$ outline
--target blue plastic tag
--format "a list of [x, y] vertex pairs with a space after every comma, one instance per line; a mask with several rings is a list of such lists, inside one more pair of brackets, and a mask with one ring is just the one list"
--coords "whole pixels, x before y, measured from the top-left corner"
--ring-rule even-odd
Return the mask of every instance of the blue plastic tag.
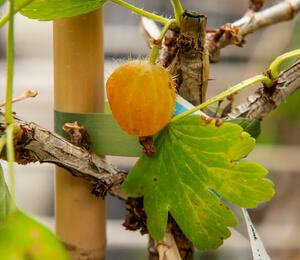
[[[180, 114], [184, 112], [193, 108], [194, 108], [194, 105], [193, 105], [189, 102], [180, 96], [178, 95], [176, 95], [175, 110], [174, 108], [173, 116], [179, 115]], [[196, 112], [192, 114], [198, 114], [206, 116], [205, 115], [202, 111], [196, 111]]]

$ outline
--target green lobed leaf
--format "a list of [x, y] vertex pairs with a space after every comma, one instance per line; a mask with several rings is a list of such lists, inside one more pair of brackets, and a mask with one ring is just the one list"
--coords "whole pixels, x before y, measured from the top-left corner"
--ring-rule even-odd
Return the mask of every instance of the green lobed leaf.
[[[84, 14], [100, 8], [108, 0], [36, 0], [21, 10], [20, 13], [25, 16], [32, 19], [36, 19], [41, 21], [45, 21], [54, 20], [61, 18], [76, 16]], [[20, 5], [23, 0], [16, 0], [15, 3], [16, 6]]]
[[15, 207], [14, 208], [14, 203], [12, 200], [10, 195], [6, 184], [4, 179], [3, 172], [1, 165], [0, 163], [0, 226], [2, 225], [5, 220], [13, 211]]
[[22, 259], [39, 260], [41, 259], [46, 260], [64, 260], [69, 258], [63, 246], [53, 234], [47, 229], [17, 209], [14, 213], [10, 214], [5, 223], [0, 227], [0, 259], [9, 259], [24, 260]]
[[152, 237], [158, 241], [162, 240], [166, 228], [168, 212], [172, 215], [186, 236], [193, 242], [194, 246], [200, 250], [210, 250], [218, 247], [231, 235], [227, 227], [236, 225], [237, 221], [234, 215], [229, 209], [213, 191], [217, 193], [227, 201], [246, 208], [256, 207], [257, 203], [269, 200], [274, 195], [273, 184], [270, 180], [264, 178], [268, 171], [257, 163], [245, 161], [236, 161], [247, 156], [250, 151], [254, 148], [255, 140], [239, 126], [231, 123], [224, 123], [220, 126], [215, 126], [215, 119], [209, 123], [204, 121], [198, 115], [183, 118], [169, 123], [167, 127], [163, 129], [155, 141], [156, 153], [151, 159], [143, 155], [130, 172], [122, 186], [123, 192], [132, 197], [139, 197], [144, 196], [144, 206], [147, 217], [147, 227]]

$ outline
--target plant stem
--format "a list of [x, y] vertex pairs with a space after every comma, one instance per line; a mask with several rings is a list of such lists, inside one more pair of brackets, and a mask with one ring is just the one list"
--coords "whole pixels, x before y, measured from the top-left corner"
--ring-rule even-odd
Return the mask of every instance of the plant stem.
[[15, 187], [14, 168], [14, 163], [15, 159], [14, 150], [14, 137], [15, 133], [17, 133], [19, 129], [14, 123], [11, 123], [6, 129], [6, 143], [7, 143], [6, 147], [8, 164], [9, 164], [9, 173], [10, 183], [9, 181], [10, 187], [10, 191], [13, 201], [15, 201]]
[[[24, 1], [19, 5], [13, 9], [13, 13], [16, 14], [18, 12], [33, 1], [34, 0], [26, 0]], [[0, 29], [9, 19], [9, 13], [3, 17], [0, 21]]]
[[6, 97], [5, 116], [5, 120], [7, 124], [14, 122], [14, 120], [12, 116], [12, 102], [13, 82], [13, 73], [14, 53], [14, 46], [13, 25], [14, 19], [13, 8], [14, 10], [13, 0], [9, 1], [9, 18], [7, 42], [7, 76]]
[[190, 110], [187, 111], [174, 117], [170, 122], [175, 121], [193, 113], [199, 110], [204, 108], [209, 105], [214, 103], [225, 98], [226, 97], [239, 91], [253, 84], [258, 82], [262, 82], [267, 85], [271, 83], [272, 81], [267, 76], [261, 75], [257, 75], [238, 84], [227, 90], [212, 98]]
[[0, 155], [3, 149], [6, 144], [6, 135], [2, 135], [4, 136], [1, 136], [0, 141]]
[[160, 35], [157, 40], [159, 41], [159, 43], [155, 45], [152, 49], [149, 59], [149, 61], [151, 64], [155, 64], [156, 59], [159, 52], [159, 50], [161, 46], [161, 44], [166, 33], [170, 27], [171, 25], [176, 23], [176, 20], [175, 19], [169, 20], [167, 24], [166, 23]]
[[163, 24], [167, 24], [169, 20], [170, 19], [167, 19], [149, 12], [145, 11], [130, 4], [121, 0], [110, 0], [110, 1], [122, 6], [140, 15], [151, 19]]
[[183, 11], [183, 9], [181, 5], [180, 0], [171, 0], [171, 2], [173, 6], [176, 22], [176, 24], [179, 28], [180, 26], [180, 16], [182, 15]]
[[276, 79], [278, 76], [279, 75], [278, 68], [282, 62], [290, 58], [292, 58], [300, 55], [300, 49], [298, 49], [293, 51], [292, 51], [279, 56], [273, 61], [269, 68], [271, 72], [271, 75], [272, 79]]

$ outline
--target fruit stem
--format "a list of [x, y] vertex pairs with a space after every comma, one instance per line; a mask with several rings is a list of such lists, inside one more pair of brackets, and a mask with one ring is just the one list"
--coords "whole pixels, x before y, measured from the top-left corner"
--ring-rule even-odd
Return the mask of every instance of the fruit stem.
[[[19, 5], [13, 9], [13, 13], [15, 14], [25, 7], [26, 6], [32, 2], [34, 1], [32, 0], [26, 0], [24, 1]], [[9, 13], [5, 15], [0, 21], [0, 29], [9, 19], [10, 15]]]
[[183, 11], [182, 4], [181, 6], [180, 0], [171, 0], [171, 2], [173, 6], [176, 22], [177, 27], [180, 27], [180, 16], [182, 15]]
[[209, 105], [214, 103], [225, 98], [226, 97], [235, 93], [253, 84], [258, 82], [262, 82], [267, 85], [271, 84], [272, 80], [268, 77], [263, 75], [257, 75], [238, 84], [229, 89], [210, 99], [196, 107], [192, 109], [173, 117], [171, 121], [175, 121], [191, 114], [199, 110], [204, 108]]
[[158, 55], [160, 47], [161, 47], [162, 42], [165, 35], [169, 29], [173, 24], [176, 24], [176, 20], [175, 19], [169, 20], [167, 24], [166, 23], [160, 35], [156, 40], [157, 42], [152, 49], [149, 59], [149, 63], [154, 64], [155, 64], [156, 59]]
[[272, 79], [276, 79], [278, 76], [279, 75], [278, 68], [282, 62], [290, 58], [292, 58], [300, 55], [300, 49], [298, 49], [293, 51], [292, 51], [279, 56], [272, 62], [269, 68], [271, 72], [271, 75]]
[[170, 20], [165, 18], [154, 14], [143, 10], [132, 5], [128, 3], [123, 1], [124, 0], [110, 0], [110, 1], [122, 6], [140, 15], [151, 19], [163, 24], [167, 24], [169, 21]]

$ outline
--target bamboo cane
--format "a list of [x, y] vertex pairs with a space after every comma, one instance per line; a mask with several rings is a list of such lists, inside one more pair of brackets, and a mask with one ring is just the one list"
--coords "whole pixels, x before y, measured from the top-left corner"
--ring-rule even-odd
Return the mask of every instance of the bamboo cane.
[[[54, 21], [53, 29], [54, 49], [54, 91], [55, 99], [54, 103], [55, 109], [66, 112], [78, 112], [83, 113], [104, 111], [103, 68], [103, 9], [98, 10], [81, 16], [69, 18], [64, 18]], [[66, 245], [72, 259], [104, 259], [105, 255], [106, 240], [105, 231], [105, 201], [98, 198], [91, 194], [91, 186], [85, 181], [63, 172], [66, 170], [56, 167], [56, 185], [55, 208], [56, 214], [55, 218], [56, 232], [59, 237]]]

